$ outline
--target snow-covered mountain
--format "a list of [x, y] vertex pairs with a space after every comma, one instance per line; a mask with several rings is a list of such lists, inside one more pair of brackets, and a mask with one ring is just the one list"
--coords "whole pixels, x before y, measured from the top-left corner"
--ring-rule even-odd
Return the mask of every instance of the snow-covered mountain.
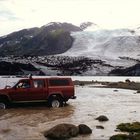
[[[16, 62], [21, 63], [26, 62], [27, 64], [30, 63], [37, 69], [41, 70], [44, 74], [51, 75], [105, 75], [117, 73], [122, 70], [122, 76], [125, 70], [129, 70], [128, 74], [136, 75], [140, 75], [139, 65], [137, 65], [140, 61], [140, 28], [132, 29], [118, 29], [110, 30], [102, 29], [97, 25], [91, 22], [84, 22], [78, 27], [71, 24], [63, 23], [56, 23], [52, 22], [39, 28], [35, 28], [22, 30], [11, 34], [6, 36], [0, 37], [0, 51], [1, 55], [9, 56], [8, 60], [2, 57], [0, 61], [6, 61], [14, 63]], [[21, 56], [30, 56], [28, 57], [19, 57], [18, 59], [14, 57], [10, 58], [10, 54]], [[65, 33], [61, 32], [60, 28], [67, 32], [68, 32], [67, 37]], [[117, 69], [117, 72], [112, 70]], [[49, 57], [48, 55], [54, 55]]]
[[113, 59], [114, 60], [119, 59], [123, 57], [128, 57], [136, 59], [140, 59], [140, 35], [138, 29], [137, 31], [133, 30], [125, 29], [119, 29], [115, 30], [102, 30], [90, 31], [74, 32], [71, 34], [75, 40], [72, 47], [66, 52], [61, 55], [72, 56], [81, 56], [90, 57], [103, 60], [109, 59]]

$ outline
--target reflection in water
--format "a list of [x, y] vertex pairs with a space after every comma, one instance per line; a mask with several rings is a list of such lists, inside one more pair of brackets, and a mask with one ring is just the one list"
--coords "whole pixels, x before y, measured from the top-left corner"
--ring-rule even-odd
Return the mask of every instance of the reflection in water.
[[5, 110], [0, 110], [0, 139], [4, 140], [4, 139], [6, 135], [6, 140], [9, 139], [19, 140], [20, 139], [34, 139], [34, 138], [43, 140], [44, 138], [42, 132], [49, 128], [53, 126], [56, 122], [61, 123], [59, 120], [69, 118], [71, 118], [71, 115], [72, 117], [75, 110], [75, 107], [71, 105], [67, 105], [67, 106], [60, 108], [49, 108], [45, 106], [37, 107], [27, 107], [13, 108]]
[[[29, 124], [32, 123], [36, 124], [48, 121], [55, 121], [53, 120], [69, 117], [73, 115], [74, 109], [75, 107], [71, 105], [67, 105], [67, 106], [60, 108], [49, 108], [44, 106], [38, 107], [25, 107], [15, 108], [4, 110], [0, 110], [0, 120], [5, 120], [15, 118], [17, 118], [13, 120], [17, 121], [17, 124], [21, 124], [22, 122], [25, 123]], [[19, 119], [20, 121], [17, 120]]]

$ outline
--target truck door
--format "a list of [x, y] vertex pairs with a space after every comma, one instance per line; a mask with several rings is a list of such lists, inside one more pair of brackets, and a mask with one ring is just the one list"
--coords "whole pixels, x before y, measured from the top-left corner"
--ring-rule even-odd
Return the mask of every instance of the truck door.
[[47, 98], [48, 89], [47, 88], [47, 84], [44, 79], [33, 79], [32, 82], [33, 86], [32, 91], [32, 96], [34, 100], [46, 100]]
[[9, 93], [10, 95], [10, 99], [11, 97], [12, 101], [28, 101], [30, 97], [28, 96], [30, 92], [31, 87], [31, 83], [29, 79], [25, 79], [20, 81], [15, 85], [16, 86], [12, 88], [14, 89]]

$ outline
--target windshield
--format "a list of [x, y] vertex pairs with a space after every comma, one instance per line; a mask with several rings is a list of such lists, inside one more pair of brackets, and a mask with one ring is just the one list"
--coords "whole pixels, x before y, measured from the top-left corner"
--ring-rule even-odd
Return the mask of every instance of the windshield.
[[10, 87], [8, 86], [13, 87], [14, 87], [14, 85], [18, 82], [20, 78], [1, 78], [0, 87], [0, 89], [2, 89], [6, 87], [6, 86]]

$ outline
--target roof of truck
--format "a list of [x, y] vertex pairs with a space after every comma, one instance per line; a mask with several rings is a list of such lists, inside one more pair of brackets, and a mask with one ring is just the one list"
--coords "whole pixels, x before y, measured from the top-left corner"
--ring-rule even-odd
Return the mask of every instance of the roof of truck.
[[39, 79], [72, 79], [69, 77], [46, 77], [48, 78], [44, 77], [46, 78], [42, 77], [43, 78], [40, 77], [38, 78], [23, 78], [19, 80], [23, 80], [36, 79], [34, 80]]

